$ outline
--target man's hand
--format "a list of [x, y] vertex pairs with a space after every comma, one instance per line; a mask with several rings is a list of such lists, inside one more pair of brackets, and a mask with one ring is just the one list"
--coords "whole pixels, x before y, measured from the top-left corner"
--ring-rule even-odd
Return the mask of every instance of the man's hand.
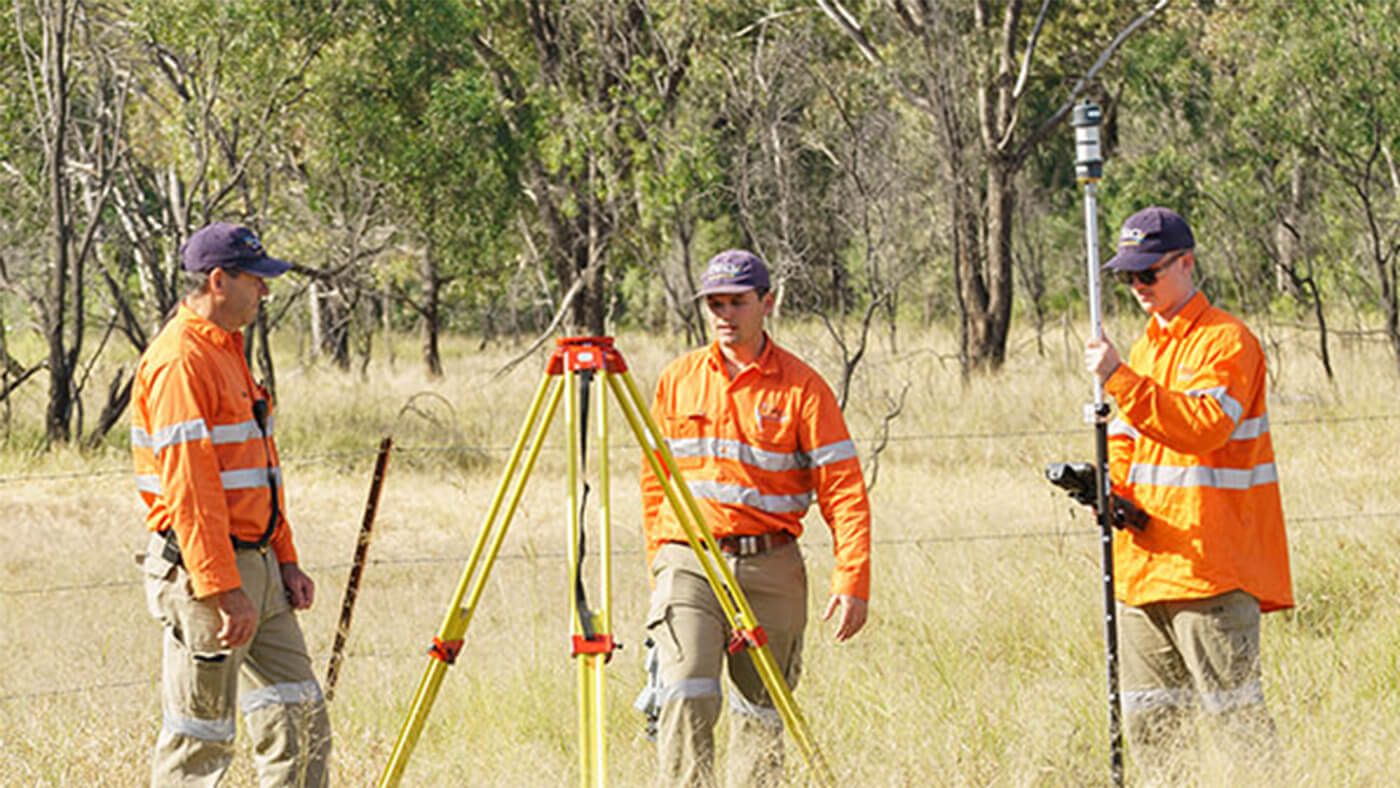
[[823, 615], [823, 620], [829, 620], [840, 609], [835, 637], [836, 642], [842, 642], [852, 637], [860, 631], [867, 621], [868, 604], [866, 600], [851, 595], [837, 594], [831, 597]]
[[1085, 342], [1084, 360], [1086, 370], [1096, 377], [1101, 383], [1106, 382], [1120, 364], [1121, 360], [1118, 352], [1111, 342], [1105, 338], [1101, 339], [1091, 338]]
[[303, 610], [310, 608], [314, 600], [314, 583], [311, 578], [301, 571], [296, 563], [281, 563], [280, 568], [281, 576], [290, 602], [294, 609]]
[[247, 643], [253, 635], [257, 624], [258, 613], [247, 596], [240, 587], [215, 594], [215, 599], [222, 625], [216, 635], [223, 646], [230, 649], [237, 648]]

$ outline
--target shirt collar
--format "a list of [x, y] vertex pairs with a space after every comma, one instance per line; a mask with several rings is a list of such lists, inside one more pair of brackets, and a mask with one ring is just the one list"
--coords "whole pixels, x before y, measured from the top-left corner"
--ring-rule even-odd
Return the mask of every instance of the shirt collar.
[[[765, 330], [763, 348], [758, 357], [748, 365], [740, 369], [740, 372], [751, 367], [756, 367], [759, 374], [767, 376], [778, 374], [778, 356], [775, 350], [775, 343]], [[719, 371], [723, 371], [725, 361], [719, 341], [711, 341], [708, 351], [707, 361], [711, 368]]]
[[1147, 334], [1151, 339], [1156, 340], [1166, 337], [1177, 339], [1184, 337], [1209, 306], [1209, 302], [1201, 291], [1197, 290], [1179, 312], [1170, 319], [1164, 327], [1154, 316], [1148, 320]]
[[230, 333], [201, 315], [182, 301], [179, 305], [176, 318], [192, 331], [213, 344], [232, 346], [241, 352], [243, 336], [241, 331]]

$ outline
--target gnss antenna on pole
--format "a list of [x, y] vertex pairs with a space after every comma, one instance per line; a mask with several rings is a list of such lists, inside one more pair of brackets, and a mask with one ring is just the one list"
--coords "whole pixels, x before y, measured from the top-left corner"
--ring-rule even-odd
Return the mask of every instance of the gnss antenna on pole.
[[[1100, 528], [1103, 573], [1104, 629], [1109, 709], [1110, 775], [1113, 786], [1123, 786], [1122, 710], [1120, 692], [1116, 610], [1113, 573], [1113, 533], [1108, 466], [1107, 427], [1109, 408], [1105, 400], [1103, 384], [1094, 376], [1093, 402], [1085, 408], [1085, 419], [1094, 425], [1096, 456], [1095, 468], [1097, 492], [1096, 512]], [[1096, 199], [1096, 186], [1102, 176], [1103, 160], [1100, 141], [1102, 110], [1095, 102], [1084, 100], [1073, 108], [1072, 122], [1075, 132], [1076, 162], [1076, 178], [1083, 186], [1089, 305], [1092, 335], [1096, 339], [1103, 339], [1100, 298], [1099, 256]]]

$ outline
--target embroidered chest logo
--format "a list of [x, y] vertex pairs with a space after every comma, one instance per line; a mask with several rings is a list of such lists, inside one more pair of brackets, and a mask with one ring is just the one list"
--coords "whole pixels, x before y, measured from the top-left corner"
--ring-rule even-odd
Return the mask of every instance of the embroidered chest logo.
[[756, 403], [754, 407], [754, 414], [755, 422], [760, 430], [766, 429], [771, 423], [779, 427], [787, 421], [787, 416], [779, 408], [761, 403]]

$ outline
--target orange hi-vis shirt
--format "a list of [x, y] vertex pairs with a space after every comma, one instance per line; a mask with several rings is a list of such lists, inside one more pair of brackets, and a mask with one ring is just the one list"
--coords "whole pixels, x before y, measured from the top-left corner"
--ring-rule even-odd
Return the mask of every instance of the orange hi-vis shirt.
[[[758, 358], [729, 380], [718, 342], [680, 357], [666, 367], [658, 380], [652, 413], [714, 537], [786, 531], [800, 537], [803, 517], [815, 497], [833, 536], [835, 564], [830, 593], [870, 598], [870, 506], [857, 453], [834, 394], [818, 373], [765, 336], [767, 345]], [[666, 500], [661, 486], [644, 458], [641, 481], [644, 522], [649, 554], [653, 557], [663, 542], [687, 540]]]
[[298, 560], [286, 518], [277, 452], [271, 437], [273, 420], [269, 401], [266, 439], [254, 416], [253, 402], [268, 398], [266, 391], [254, 382], [244, 359], [242, 333], [229, 333], [183, 304], [141, 357], [133, 387], [131, 441], [138, 489], [148, 508], [146, 523], [150, 531], [163, 532], [173, 528], [197, 598], [241, 587], [231, 536], [250, 543], [260, 540], [268, 527], [272, 504], [270, 475], [277, 480], [279, 518], [269, 544], [281, 564]]
[[1118, 404], [1119, 416], [1109, 427], [1110, 470], [1115, 491], [1132, 499], [1152, 517], [1144, 532], [1124, 528], [1114, 534], [1115, 595], [1128, 605], [1139, 606], [1160, 601], [1204, 598], [1239, 589], [1255, 596], [1264, 612], [1293, 606], [1285, 528], [1266, 406], [1265, 358], [1257, 338], [1237, 319], [1212, 305], [1199, 292], [1164, 326], [1154, 317], [1128, 357], [1103, 385]]

